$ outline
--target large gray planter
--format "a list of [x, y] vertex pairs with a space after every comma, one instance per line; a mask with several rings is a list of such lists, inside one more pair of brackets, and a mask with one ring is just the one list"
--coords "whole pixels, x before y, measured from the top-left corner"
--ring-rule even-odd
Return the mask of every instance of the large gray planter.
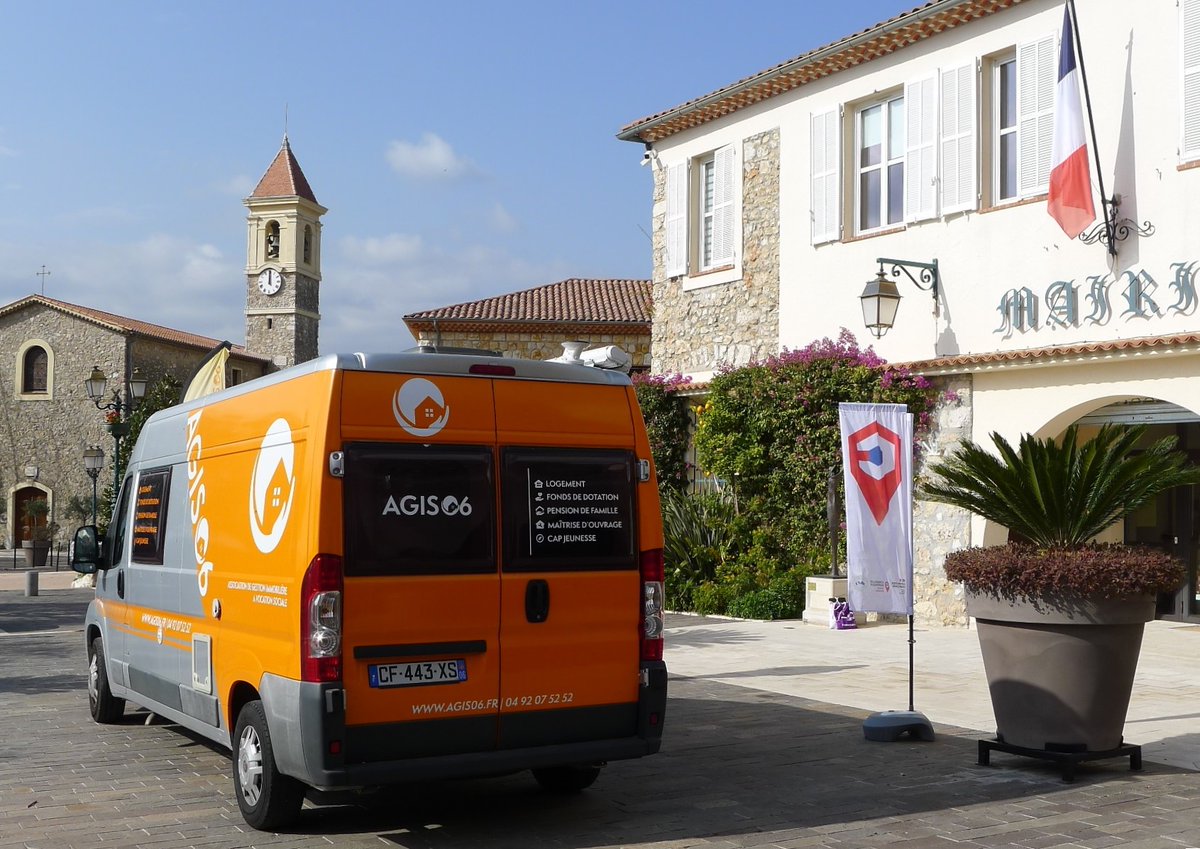
[[1120, 746], [1145, 624], [1154, 618], [1155, 602], [1153, 595], [1129, 599], [1045, 599], [1014, 601], [966, 589], [967, 612], [975, 617], [999, 738], [1006, 744], [1032, 749], [1056, 751], [1109, 751]]

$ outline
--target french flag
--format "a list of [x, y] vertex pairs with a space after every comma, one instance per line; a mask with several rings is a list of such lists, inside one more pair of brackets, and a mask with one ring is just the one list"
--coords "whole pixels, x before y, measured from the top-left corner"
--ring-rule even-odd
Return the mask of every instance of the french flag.
[[1074, 239], [1096, 218], [1092, 198], [1087, 148], [1080, 99], [1079, 72], [1077, 67], [1071, 19], [1068, 8], [1064, 7], [1064, 16], [1055, 104], [1052, 156], [1053, 165], [1049, 179], [1048, 212], [1058, 223], [1069, 238]]

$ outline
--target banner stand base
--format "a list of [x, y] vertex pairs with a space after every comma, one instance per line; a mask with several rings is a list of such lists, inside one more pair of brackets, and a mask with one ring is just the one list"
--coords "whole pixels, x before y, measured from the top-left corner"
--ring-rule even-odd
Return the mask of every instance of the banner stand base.
[[883, 742], [894, 742], [907, 734], [913, 739], [932, 742], [935, 738], [933, 727], [925, 715], [917, 711], [885, 711], [872, 714], [863, 722], [863, 735], [868, 741]]

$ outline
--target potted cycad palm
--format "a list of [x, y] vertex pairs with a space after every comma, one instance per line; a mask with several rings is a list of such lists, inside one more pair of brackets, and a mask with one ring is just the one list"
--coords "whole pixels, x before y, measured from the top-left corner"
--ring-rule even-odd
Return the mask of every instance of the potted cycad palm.
[[1154, 618], [1157, 594], [1176, 590], [1183, 583], [1182, 565], [1166, 551], [1142, 546], [1093, 543], [1096, 536], [1167, 489], [1200, 482], [1200, 468], [1192, 467], [1171, 436], [1139, 450], [1145, 428], [1105, 425], [1091, 440], [1081, 441], [1076, 426], [1069, 427], [1058, 441], [1024, 435], [1016, 449], [995, 432], [991, 436], [995, 454], [968, 440], [932, 470], [934, 477], [920, 488], [925, 499], [956, 505], [1010, 530], [1008, 545], [951, 552], [945, 562], [946, 577], [964, 584], [968, 612], [976, 621], [1000, 741], [1009, 746], [1052, 752], [1108, 752], [1120, 747], [1145, 622]]

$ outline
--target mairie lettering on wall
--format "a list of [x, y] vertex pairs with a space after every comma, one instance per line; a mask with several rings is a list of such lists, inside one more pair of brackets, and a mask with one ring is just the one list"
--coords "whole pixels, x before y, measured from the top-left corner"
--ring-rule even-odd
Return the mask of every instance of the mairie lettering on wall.
[[[1044, 327], [1078, 327], [1082, 325], [1107, 325], [1114, 316], [1113, 298], [1125, 307], [1118, 315], [1128, 321], [1161, 318], [1170, 315], [1191, 315], [1197, 308], [1196, 278], [1200, 268], [1200, 261], [1180, 261], [1169, 265], [1173, 276], [1165, 291], [1147, 270], [1127, 270], [1115, 277], [1106, 274], [1085, 278], [1083, 285], [1073, 281], [1057, 281], [1049, 286], [1041, 299], [1029, 287], [1013, 288], [1003, 294], [997, 307], [1002, 320], [994, 332], [1009, 338], [1016, 332], [1023, 333], [1036, 331]], [[1165, 305], [1165, 296], [1174, 301]]]

